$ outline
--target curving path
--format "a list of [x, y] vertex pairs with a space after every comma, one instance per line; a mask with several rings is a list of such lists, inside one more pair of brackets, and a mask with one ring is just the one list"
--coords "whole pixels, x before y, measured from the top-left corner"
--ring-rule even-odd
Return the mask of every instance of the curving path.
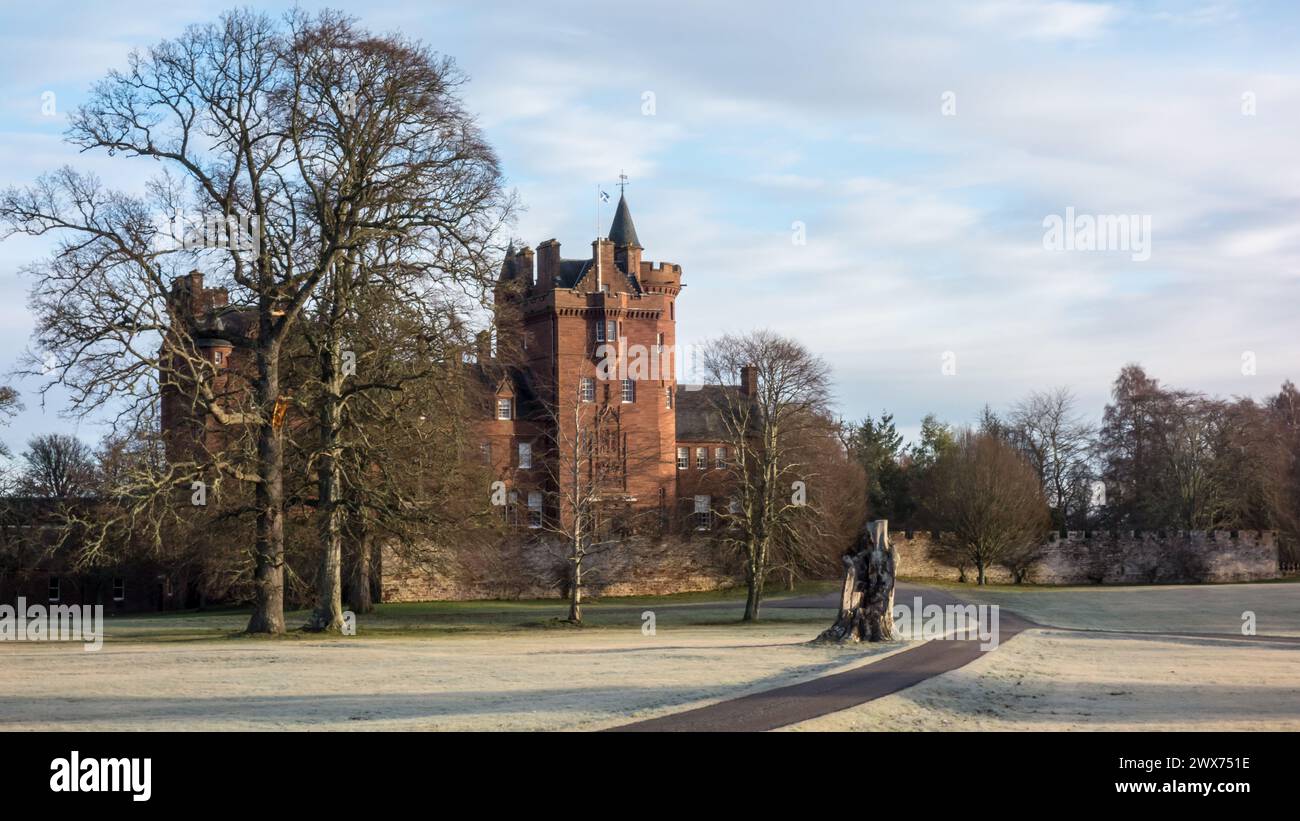
[[[612, 728], [616, 731], [766, 731], [847, 709], [910, 687], [932, 677], [960, 668], [981, 656], [978, 640], [938, 640], [925, 642], [917, 646], [851, 670], [702, 707]], [[1102, 633], [1119, 636], [1181, 638], [1258, 643], [1300, 644], [1300, 637], [1165, 631], [1123, 631], [1058, 627], [1038, 624], [1001, 607], [999, 645], [1027, 629], [1040, 628], [1083, 633]], [[921, 595], [925, 604], [968, 604], [943, 590], [915, 584], [899, 583], [896, 592], [896, 603], [909, 603], [913, 596]], [[825, 608], [833, 611], [838, 605], [838, 596], [832, 594], [771, 601], [766, 608]]]
[[[934, 640], [851, 670], [678, 713], [616, 727], [613, 731], [766, 731], [836, 712], [894, 693], [937, 675], [962, 667], [982, 655], [979, 640]], [[947, 592], [931, 588], [899, 583], [896, 590], [896, 601], [904, 603], [920, 594], [927, 605], [966, 604]], [[1039, 625], [1000, 609], [999, 643], [1008, 641], [1021, 632]], [[792, 599], [769, 603], [766, 607], [837, 607], [838, 598], [829, 596]]]

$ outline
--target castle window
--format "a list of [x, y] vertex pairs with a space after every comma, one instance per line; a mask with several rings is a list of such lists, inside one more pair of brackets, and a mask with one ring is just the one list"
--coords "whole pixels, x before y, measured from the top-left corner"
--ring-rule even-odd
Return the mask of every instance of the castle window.
[[580, 384], [581, 390], [581, 398], [583, 402], [595, 402], [595, 382], [594, 378], [588, 377], [583, 377]]
[[718, 469], [723, 469], [727, 468], [728, 450], [726, 447], [719, 447], [715, 449], [715, 467]]
[[595, 340], [598, 342], [612, 342], [616, 341], [618, 337], [617, 324], [616, 320], [597, 320], [595, 328]]
[[220, 351], [214, 351], [214, 364], [219, 367], [223, 364], [223, 353]]
[[708, 448], [704, 447], [700, 447], [696, 449], [696, 467], [700, 470], [705, 470], [708, 466]]
[[686, 447], [677, 447], [677, 468], [680, 470], [684, 470], [689, 468], [689, 449]]
[[693, 522], [695, 530], [700, 531], [706, 531], [710, 529], [712, 524], [711, 505], [711, 497], [707, 495], [695, 495], [694, 502]]
[[543, 500], [542, 493], [538, 491], [530, 491], [528, 495], [528, 526], [532, 529], [538, 529], [542, 527], [543, 519]]
[[665, 388], [665, 407], [669, 409], [673, 409], [673, 390], [671, 386]]
[[656, 342], [657, 346], [661, 349], [665, 346], [665, 334], [662, 332], [658, 332], [656, 338]]
[[61, 589], [59, 576], [50, 576], [48, 583], [48, 598], [50, 602], [58, 602], [61, 597]]
[[480, 453], [483, 465], [491, 465], [491, 442], [483, 442], [480, 446]]
[[497, 398], [497, 413], [496, 418], [499, 420], [510, 420], [512, 417], [512, 400], [509, 398]]
[[623, 379], [621, 386], [621, 401], [624, 403], [635, 403], [635, 382], [631, 379]]
[[532, 450], [531, 443], [527, 442], [520, 442], [518, 445], [518, 456], [519, 468], [524, 469], [532, 469]]
[[125, 580], [121, 576], [113, 579], [113, 594], [112, 592], [113, 601], [117, 602], [121, 602], [125, 600]]

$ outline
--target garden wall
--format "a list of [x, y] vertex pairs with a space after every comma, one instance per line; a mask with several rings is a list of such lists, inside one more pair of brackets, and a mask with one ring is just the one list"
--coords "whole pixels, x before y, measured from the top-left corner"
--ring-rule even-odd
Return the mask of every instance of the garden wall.
[[[383, 550], [381, 574], [382, 600], [391, 602], [438, 600], [513, 599], [561, 597], [567, 595], [567, 563], [562, 549], [537, 542], [515, 542], [460, 552], [436, 562], [387, 549]], [[659, 595], [719, 589], [737, 584], [741, 567], [733, 561], [729, 563], [717, 543], [708, 538], [682, 538], [656, 539], [634, 538], [614, 549], [584, 560], [585, 596]]]

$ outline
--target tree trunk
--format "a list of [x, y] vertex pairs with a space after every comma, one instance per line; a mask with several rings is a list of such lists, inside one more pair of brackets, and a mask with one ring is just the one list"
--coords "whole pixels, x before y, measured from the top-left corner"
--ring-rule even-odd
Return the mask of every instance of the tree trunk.
[[845, 557], [846, 573], [841, 595], [840, 611], [835, 623], [818, 636], [817, 641], [828, 642], [892, 641], [896, 638], [893, 617], [893, 609], [897, 555], [888, 538], [888, 520], [878, 520], [867, 525], [860, 536], [853, 552]]
[[761, 599], [765, 580], [764, 575], [765, 551], [761, 542], [751, 547], [750, 556], [746, 569], [747, 592], [746, 605], [742, 621], [757, 621], [760, 616]]
[[314, 632], [340, 632], [343, 626], [342, 603], [342, 507], [339, 502], [341, 479], [338, 438], [341, 424], [342, 388], [339, 342], [331, 331], [329, 340], [321, 353], [321, 374], [325, 392], [320, 409], [321, 441], [318, 487], [318, 530], [322, 553], [321, 565], [317, 581], [317, 602], [311, 618], [304, 629]]
[[372, 590], [372, 539], [368, 530], [362, 530], [357, 541], [357, 552], [354, 566], [349, 607], [357, 614], [371, 613], [374, 609]]
[[977, 572], [977, 586], [982, 586], [986, 584], [986, 578], [984, 562], [981, 560], [976, 560]]
[[253, 612], [246, 630], [250, 633], [282, 634], [285, 630], [284, 613], [283, 474], [283, 443], [276, 414], [279, 397], [278, 349], [273, 346], [257, 350], [259, 377], [255, 386], [256, 398], [264, 418], [259, 422], [257, 438], [259, 480], [255, 492], [257, 515], [256, 526]]
[[582, 614], [582, 556], [579, 552], [574, 555], [572, 577], [570, 589], [570, 601], [568, 621], [577, 624], [581, 624]]

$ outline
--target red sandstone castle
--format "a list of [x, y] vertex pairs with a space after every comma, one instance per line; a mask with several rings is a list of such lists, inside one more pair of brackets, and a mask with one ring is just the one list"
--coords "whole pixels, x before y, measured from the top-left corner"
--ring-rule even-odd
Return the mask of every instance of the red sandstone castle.
[[[498, 348], [507, 344], [517, 352], [523, 366], [493, 386], [492, 419], [484, 425], [484, 454], [509, 487], [515, 522], [535, 528], [566, 517], [575, 495], [594, 494], [612, 509], [622, 506], [625, 515], [653, 513], [661, 525], [711, 530], [731, 456], [715, 412], [716, 387], [682, 386], [677, 383], [676, 313], [683, 282], [679, 264], [646, 261], [625, 197], [620, 197], [608, 237], [593, 241], [590, 259], [564, 259], [556, 240], [507, 252], [496, 291]], [[739, 390], [753, 392], [754, 372], [746, 368]]]
[[[634, 516], [639, 526], [651, 519], [662, 529], [711, 530], [726, 493], [727, 467], [732, 456], [718, 417], [719, 391], [754, 392], [756, 376], [752, 368], [745, 369], [738, 387], [677, 385], [676, 302], [683, 286], [680, 265], [646, 261], [625, 197], [620, 197], [608, 238], [594, 240], [590, 259], [563, 259], [556, 239], [507, 252], [495, 291], [498, 358], [480, 345], [479, 363], [490, 398], [481, 427], [481, 455], [506, 488], [508, 516], [518, 527], [536, 529], [564, 523], [572, 514], [574, 494], [600, 500], [604, 525]], [[231, 341], [255, 332], [252, 313], [229, 303], [225, 289], [203, 287], [203, 274], [197, 271], [174, 281], [172, 298], [195, 317], [195, 346], [215, 373], [213, 392], [237, 403], [246, 384], [228, 376], [249, 369], [242, 350]], [[171, 445], [196, 438], [217, 449], [225, 436], [216, 420], [199, 418], [181, 390], [165, 388], [161, 423]]]

